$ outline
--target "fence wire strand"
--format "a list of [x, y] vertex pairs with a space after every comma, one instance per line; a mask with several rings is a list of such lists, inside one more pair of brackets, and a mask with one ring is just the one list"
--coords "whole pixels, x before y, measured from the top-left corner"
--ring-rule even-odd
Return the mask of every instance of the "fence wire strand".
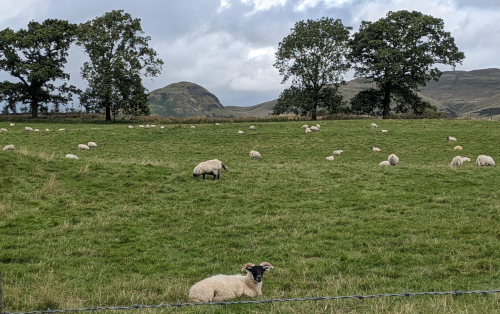
[[473, 291], [451, 291], [441, 292], [437, 291], [429, 292], [412, 292], [385, 294], [361, 295], [337, 296], [322, 296], [312, 297], [290, 298], [259, 300], [237, 301], [211, 302], [181, 303], [175, 303], [152, 305], [135, 304], [130, 306], [89, 307], [87, 308], [54, 310], [52, 309], [21, 312], [11, 312], [5, 311], [0, 314], [32, 314], [55, 313], [80, 312], [91, 311], [114, 310], [155, 309], [162, 308], [176, 307], [176, 308], [192, 306], [217, 305], [259, 304], [265, 304], [281, 302], [312, 301], [337, 300], [354, 299], [367, 299], [387, 297], [405, 297], [431, 295], [455, 295], [453, 296], [480, 294], [489, 294], [500, 293], [500, 289], [493, 289], [495, 290]]

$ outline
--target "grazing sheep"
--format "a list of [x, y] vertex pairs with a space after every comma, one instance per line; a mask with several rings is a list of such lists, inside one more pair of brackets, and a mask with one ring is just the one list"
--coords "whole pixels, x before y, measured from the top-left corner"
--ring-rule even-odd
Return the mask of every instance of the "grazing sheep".
[[134, 127], [132, 125], [128, 125], [128, 129], [133, 129]]
[[191, 128], [193, 129], [197, 128], [193, 125], [191, 125]]
[[305, 125], [302, 125], [302, 128], [307, 129], [309, 127], [306, 123]]
[[3, 151], [14, 150], [15, 148], [13, 144], [9, 144], [11, 145], [6, 145], [3, 149]]
[[88, 142], [87, 146], [90, 148], [96, 148], [98, 145], [94, 142]]
[[244, 264], [241, 270], [246, 272], [245, 276], [239, 274], [235, 275], [216, 275], [202, 280], [194, 284], [189, 291], [189, 298], [196, 302], [217, 302], [239, 297], [244, 295], [250, 297], [254, 297], [262, 295], [262, 281], [264, 272], [274, 268], [269, 262], [262, 262], [259, 266], [249, 263]]
[[399, 162], [399, 158], [395, 154], [391, 154], [388, 156], [388, 160], [391, 166], [396, 166]]
[[381, 133], [388, 133], [389, 131], [385, 129], [380, 130]]
[[455, 151], [462, 151], [463, 147], [462, 149], [462, 146], [458, 145], [453, 148]]
[[381, 162], [380, 161], [379, 166], [391, 166], [390, 162], [387, 160], [385, 160]]
[[456, 138], [451, 136], [447, 136], [447, 140], [450, 141], [457, 142], [457, 139]]
[[476, 160], [476, 165], [479, 166], [495, 166], [495, 163], [492, 157], [485, 155], [479, 155]]
[[316, 126], [311, 126], [309, 129], [314, 132], [318, 132], [320, 129]]
[[249, 127], [249, 130], [254, 130], [257, 128], [253, 125]]
[[5, 128], [0, 128], [0, 133], [3, 132], [7, 132], [9, 131]]
[[333, 155], [339, 155], [343, 154], [343, 150], [334, 150], [332, 154]]
[[459, 166], [461, 166], [462, 165], [464, 160], [463, 159], [461, 156], [455, 156], [450, 163], [450, 167]]
[[334, 157], [332, 154], [331, 156], [327, 156], [326, 159], [326, 160], [333, 161], [334, 161]]
[[250, 158], [253, 159], [258, 159], [262, 158], [261, 154], [257, 151], [253, 150], [251, 150], [249, 154]]
[[88, 145], [82, 144], [78, 144], [78, 149], [83, 150], [88, 150], [90, 149]]
[[371, 123], [370, 126], [372, 128], [376, 128], [379, 126], [377, 124], [373, 123]]
[[381, 149], [377, 147], [372, 146], [370, 147], [372, 151], [377, 152], [381, 152]]
[[311, 128], [306, 128], [305, 131], [305, 133], [309, 133], [313, 132]]
[[238, 134], [244, 134], [244, 131], [240, 130], [239, 129]]
[[25, 126], [24, 129], [26, 131], [31, 131], [29, 132], [33, 131], [33, 128], [29, 127], [30, 126]]
[[65, 158], [71, 159], [75, 159], [77, 160], [79, 159], [78, 156], [77, 156], [73, 154], [66, 154]]
[[17, 125], [14, 123], [10, 123], [9, 126], [12, 126], [10, 127]]
[[204, 180], [206, 174], [211, 175], [213, 176], [213, 180], [218, 179], [220, 179], [220, 175], [221, 169], [228, 171], [228, 170], [227, 166], [223, 164], [220, 160], [216, 159], [212, 159], [214, 160], [203, 161], [205, 162], [200, 162], [193, 170], [193, 177], [197, 177], [201, 175], [202, 175]]

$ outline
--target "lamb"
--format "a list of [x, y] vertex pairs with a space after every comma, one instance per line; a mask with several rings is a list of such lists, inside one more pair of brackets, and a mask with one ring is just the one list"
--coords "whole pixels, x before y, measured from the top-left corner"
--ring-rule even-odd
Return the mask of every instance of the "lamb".
[[15, 148], [13, 144], [8, 144], [10, 145], [6, 145], [3, 149], [3, 151], [14, 150]]
[[0, 128], [0, 133], [3, 132], [7, 132], [9, 131], [5, 128]]
[[98, 145], [94, 142], [88, 142], [87, 146], [90, 148], [96, 148]]
[[326, 160], [333, 161], [334, 161], [334, 157], [332, 154], [331, 156], [327, 156], [326, 159]]
[[78, 156], [77, 156], [73, 154], [66, 154], [65, 158], [71, 159], [75, 159], [77, 160], [79, 159]]
[[372, 128], [376, 128], [379, 126], [377, 124], [373, 123], [371, 123], [370, 126]]
[[197, 177], [201, 175], [203, 176], [203, 179], [205, 179], [205, 175], [208, 174], [213, 176], [213, 180], [218, 179], [220, 179], [220, 175], [221, 169], [228, 171], [228, 170], [227, 166], [223, 164], [220, 160], [216, 159], [212, 159], [207, 161], [201, 162], [193, 169], [193, 177]]
[[90, 149], [88, 145], [82, 144], [78, 144], [78, 149], [83, 150], [88, 150]]
[[239, 129], [238, 134], [244, 134], [244, 131], [240, 130]]
[[456, 138], [451, 136], [447, 136], [447, 140], [450, 141], [457, 142], [457, 139]]
[[343, 150], [334, 150], [332, 154], [333, 155], [339, 155], [343, 154]]
[[461, 166], [462, 165], [464, 160], [463, 159], [461, 156], [455, 156], [452, 160], [450, 164], [450, 167], [459, 166]]
[[250, 158], [253, 159], [258, 159], [262, 158], [261, 154], [257, 151], [253, 150], [251, 150], [249, 154]]
[[381, 149], [377, 147], [372, 146], [370, 147], [372, 151], [377, 152], [381, 152]]
[[380, 161], [379, 166], [391, 166], [390, 162], [387, 160], [385, 160], [381, 162]]
[[216, 275], [202, 280], [194, 284], [189, 291], [189, 298], [196, 302], [218, 302], [242, 296], [254, 297], [262, 295], [262, 281], [264, 272], [274, 268], [269, 262], [263, 262], [258, 266], [256, 266], [252, 263], [246, 263], [241, 270], [247, 272], [245, 276], [239, 274], [235, 275]]
[[399, 160], [398, 156], [394, 154], [390, 154], [388, 157], [388, 160], [391, 166], [396, 166], [398, 164]]
[[317, 126], [311, 126], [309, 129], [312, 131], [316, 132], [320, 130]]
[[253, 125], [249, 127], [249, 130], [254, 130], [257, 128]]
[[494, 161], [492, 157], [485, 155], [479, 155], [476, 160], [476, 165], [479, 166], [496, 166]]
[[455, 151], [460, 151], [464, 148], [462, 146], [458, 145], [453, 148]]
[[25, 126], [24, 129], [26, 131], [33, 131], [33, 128], [29, 127], [30, 126]]

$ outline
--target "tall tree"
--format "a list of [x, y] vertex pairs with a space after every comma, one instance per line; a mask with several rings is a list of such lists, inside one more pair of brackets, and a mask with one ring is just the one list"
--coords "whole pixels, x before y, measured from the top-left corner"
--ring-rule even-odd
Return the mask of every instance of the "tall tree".
[[39, 110], [47, 111], [49, 102], [55, 105], [66, 104], [72, 100], [72, 94], [78, 92], [75, 86], [69, 85], [65, 82], [58, 86], [53, 82], [67, 80], [71, 77], [63, 70], [67, 61], [68, 51], [74, 39], [77, 26], [66, 21], [54, 19], [47, 19], [41, 24], [33, 21], [29, 23], [27, 29], [21, 29], [17, 32], [9, 28], [0, 31], [0, 69], [9, 73], [17, 82], [6, 81], [0, 82], [0, 100], [8, 101], [8, 107], [15, 109], [15, 103], [23, 103], [29, 105], [32, 117], [37, 117]]
[[[391, 110], [391, 100], [396, 95], [400, 99], [415, 100], [414, 90], [417, 90], [431, 80], [438, 80], [442, 72], [434, 65], [439, 64], [454, 66], [465, 58], [464, 53], [459, 51], [450, 33], [445, 31], [443, 20], [415, 11], [410, 12], [403, 10], [395, 12], [388, 12], [387, 16], [375, 22], [363, 21], [360, 28], [351, 41], [351, 49], [350, 59], [354, 63], [357, 75], [373, 79], [382, 94], [382, 118], [388, 118]], [[403, 102], [398, 103], [398, 110], [405, 111], [412, 109], [417, 112], [422, 109], [419, 105], [425, 106], [425, 102], [412, 101], [413, 106], [408, 106]]]
[[106, 114], [106, 120], [111, 120], [111, 115], [115, 116], [119, 112], [134, 114], [149, 114], [149, 107], [147, 100], [147, 91], [142, 84], [141, 75], [156, 76], [161, 72], [162, 60], [158, 58], [156, 51], [148, 46], [150, 36], [145, 36], [140, 23], [140, 19], [133, 18], [122, 10], [115, 10], [106, 13], [102, 16], [80, 25], [78, 36], [78, 44], [83, 46], [91, 61], [85, 62], [81, 70], [83, 78], [88, 81], [88, 87], [82, 95], [80, 100], [87, 110], [96, 111], [104, 110]]
[[350, 68], [346, 58], [348, 54], [349, 27], [345, 27], [339, 19], [335, 20], [325, 17], [317, 20], [298, 21], [292, 29], [291, 33], [280, 42], [276, 54], [276, 61], [274, 65], [283, 77], [282, 84], [291, 79], [291, 87], [282, 93], [274, 110], [275, 113], [292, 112], [302, 112], [311, 114], [312, 119], [316, 120], [318, 107], [324, 107], [331, 112], [338, 111], [341, 105], [341, 97], [338, 92], [338, 87], [344, 83], [343, 74]]

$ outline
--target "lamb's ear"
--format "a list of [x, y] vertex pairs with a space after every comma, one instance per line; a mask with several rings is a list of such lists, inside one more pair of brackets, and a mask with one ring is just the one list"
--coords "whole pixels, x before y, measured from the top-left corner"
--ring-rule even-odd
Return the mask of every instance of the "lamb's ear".
[[263, 262], [259, 265], [262, 266], [265, 270], [266, 271], [267, 271], [274, 268], [269, 262]]
[[247, 271], [251, 270], [251, 268], [255, 266], [253, 263], [246, 263], [246, 264], [242, 266], [242, 271]]

